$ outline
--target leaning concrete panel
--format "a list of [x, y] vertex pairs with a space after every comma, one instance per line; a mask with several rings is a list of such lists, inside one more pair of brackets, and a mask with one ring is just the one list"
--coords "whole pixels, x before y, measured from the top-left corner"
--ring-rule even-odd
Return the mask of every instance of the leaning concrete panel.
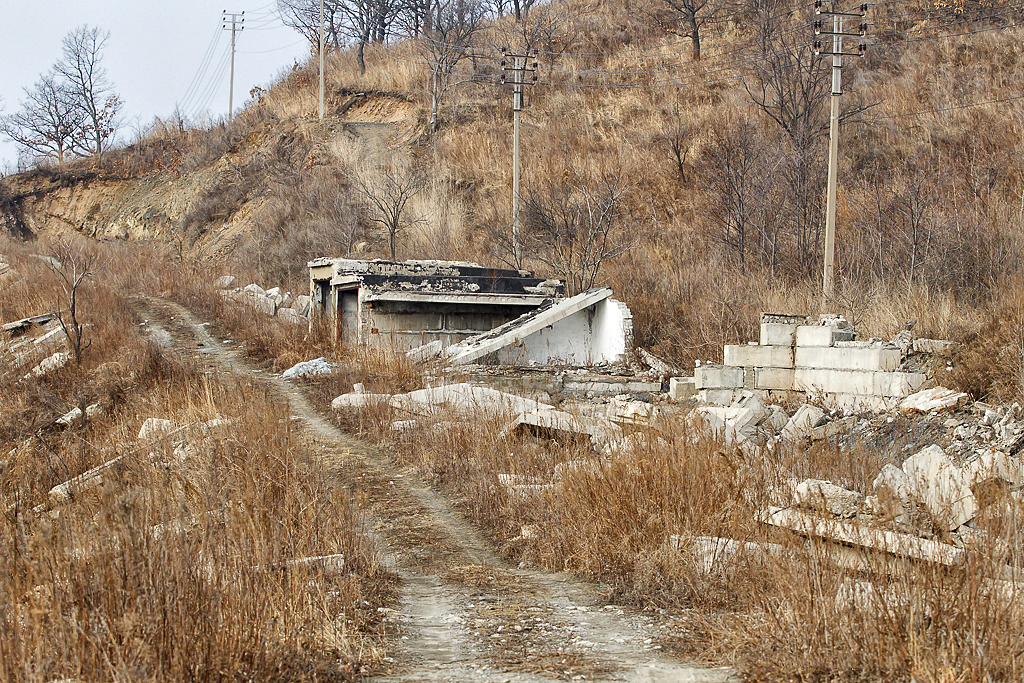
[[613, 290], [601, 287], [555, 303], [524, 315], [491, 331], [466, 340], [448, 348], [449, 362], [454, 365], [467, 364], [517, 343], [529, 336], [603, 300], [611, 296]]
[[741, 345], [725, 345], [724, 350], [724, 366], [756, 367], [792, 368], [794, 363], [794, 356], [793, 349], [789, 346]]

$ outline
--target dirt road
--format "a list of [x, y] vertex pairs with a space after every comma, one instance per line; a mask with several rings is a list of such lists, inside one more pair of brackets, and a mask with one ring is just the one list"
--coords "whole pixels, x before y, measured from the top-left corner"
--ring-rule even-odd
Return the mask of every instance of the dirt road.
[[420, 681], [513, 682], [549, 681], [553, 679], [709, 683], [731, 680], [730, 670], [701, 668], [678, 662], [659, 648], [657, 631], [650, 616], [626, 607], [605, 604], [594, 586], [568, 575], [513, 568], [498, 557], [478, 530], [459, 515], [444, 497], [424, 484], [412, 471], [400, 469], [376, 449], [347, 435], [311, 405], [300, 387], [283, 378], [250, 367], [233, 347], [226, 346], [186, 309], [165, 299], [134, 299], [133, 308], [151, 337], [168, 350], [200, 357], [214, 370], [267, 383], [290, 407], [291, 414], [305, 425], [305, 436], [342, 481], [365, 503], [377, 542], [385, 553], [385, 563], [402, 577], [401, 601], [393, 615], [398, 634], [388, 671], [374, 680], [402, 682]]

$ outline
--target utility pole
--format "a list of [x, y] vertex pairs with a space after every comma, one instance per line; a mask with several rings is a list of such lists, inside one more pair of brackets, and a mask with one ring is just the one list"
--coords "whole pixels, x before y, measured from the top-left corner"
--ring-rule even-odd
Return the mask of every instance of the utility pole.
[[235, 59], [236, 34], [244, 29], [244, 10], [240, 13], [232, 13], [225, 10], [222, 13], [222, 29], [227, 30], [230, 21], [231, 39], [231, 59], [229, 93], [229, 110], [228, 122], [230, 123], [233, 118], [233, 87], [234, 81]]
[[324, 119], [324, 92], [325, 88], [324, 65], [324, 1], [320, 0], [319, 11], [319, 119]]
[[[505, 58], [501, 63], [503, 73], [501, 79], [502, 84], [509, 83], [513, 85], [513, 177], [512, 222], [513, 259], [516, 267], [522, 268], [523, 258], [520, 231], [519, 207], [520, 199], [520, 164], [519, 160], [520, 116], [523, 106], [523, 86], [537, 83], [537, 60], [528, 65], [528, 60], [532, 57], [536, 60], [537, 50], [529, 50], [523, 53], [514, 53], [503, 47], [501, 52]], [[512, 59], [511, 66], [506, 59]]]
[[843, 52], [843, 36], [862, 37], [866, 35], [867, 25], [862, 22], [858, 27], [858, 32], [844, 32], [844, 19], [848, 17], [865, 18], [868, 4], [861, 5], [858, 12], [842, 12], [833, 10], [833, 0], [829, 0], [829, 8], [825, 10], [823, 0], [816, 0], [815, 5], [817, 15], [833, 17], [831, 31], [824, 30], [823, 20], [814, 20], [814, 30], [816, 35], [832, 35], [832, 50], [825, 50], [820, 40], [815, 40], [813, 46], [816, 55], [832, 55], [832, 85], [830, 109], [830, 135], [827, 189], [826, 227], [822, 299], [823, 312], [827, 310], [834, 293], [834, 257], [839, 129], [842, 61], [842, 56], [863, 56], [867, 47], [861, 42], [856, 52]]

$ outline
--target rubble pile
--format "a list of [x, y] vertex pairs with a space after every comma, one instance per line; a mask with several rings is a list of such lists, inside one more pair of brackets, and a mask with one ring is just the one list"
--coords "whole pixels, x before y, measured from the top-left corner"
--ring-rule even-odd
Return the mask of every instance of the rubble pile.
[[3, 288], [16, 278], [17, 272], [9, 263], [6, 256], [0, 253], [0, 288]]
[[311, 298], [306, 295], [292, 296], [291, 292], [283, 292], [279, 286], [266, 290], [256, 284], [250, 284], [242, 288], [236, 287], [237, 279], [229, 274], [215, 280], [215, 286], [222, 296], [232, 301], [249, 305], [256, 310], [269, 316], [274, 316], [295, 324], [307, 324], [309, 319]]
[[51, 313], [11, 322], [0, 327], [0, 358], [6, 367], [22, 373], [24, 369], [30, 368], [24, 378], [39, 377], [62, 367], [70, 360], [70, 355], [66, 350], [68, 346], [67, 336], [61, 326], [57, 314]]
[[702, 403], [729, 406], [744, 391], [758, 392], [763, 402], [786, 402], [796, 393], [815, 398], [823, 405], [844, 410], [850, 413], [887, 410], [896, 406], [899, 400], [922, 388], [929, 376], [929, 369], [938, 362], [944, 363], [956, 348], [954, 343], [940, 340], [916, 339], [906, 329], [888, 342], [878, 339], [858, 341], [853, 327], [840, 315], [822, 315], [814, 319], [807, 316], [762, 314], [759, 341], [743, 345], [724, 346], [723, 364], [701, 364], [694, 371], [692, 390], [688, 381], [677, 381], [670, 387], [672, 399], [681, 400], [694, 390]]

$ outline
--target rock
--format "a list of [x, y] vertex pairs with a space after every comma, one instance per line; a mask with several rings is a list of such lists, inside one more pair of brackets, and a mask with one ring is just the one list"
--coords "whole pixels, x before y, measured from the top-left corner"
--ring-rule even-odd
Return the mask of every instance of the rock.
[[244, 287], [243, 291], [250, 294], [261, 297], [266, 297], [267, 292], [259, 286], [255, 284], [251, 284]]
[[[756, 438], [756, 426], [764, 414], [763, 406], [759, 400], [753, 408], [743, 407], [697, 407], [693, 413], [702, 418], [713, 433], [724, 438], [727, 444], [739, 443]], [[761, 410], [756, 410], [759, 405]]]
[[762, 564], [770, 557], [782, 557], [785, 551], [781, 544], [746, 542], [726, 538], [698, 536], [690, 539], [674, 535], [669, 537], [669, 545], [676, 550], [688, 550], [693, 558], [698, 571], [706, 575], [722, 571], [747, 562]]
[[[56, 420], [56, 424], [67, 426], [80, 419], [82, 415], [81, 409], [76, 407], [61, 417]], [[86, 416], [90, 419], [102, 414], [102, 407], [98, 404], [93, 404], [86, 407]]]
[[277, 304], [275, 300], [269, 297], [256, 295], [251, 298], [252, 305], [256, 310], [269, 316], [273, 316], [276, 315], [277, 309]]
[[145, 420], [138, 434], [138, 440], [152, 440], [161, 438], [167, 435], [175, 429], [175, 425], [171, 420], [152, 417]]
[[282, 377], [288, 378], [295, 377], [325, 375], [333, 374], [337, 369], [338, 365], [328, 362], [323, 356], [313, 360], [298, 363], [283, 372]]
[[864, 496], [858, 492], [845, 489], [828, 481], [809, 479], [799, 483], [794, 494], [799, 505], [831, 514], [837, 517], [845, 519], [855, 517], [862, 508], [864, 501]]
[[265, 291], [265, 296], [272, 298], [276, 300], [279, 298], [283, 298], [283, 293], [280, 287], [274, 287]]
[[973, 518], [978, 510], [978, 503], [959, 469], [955, 467], [940, 447], [933, 445], [920, 451], [906, 460], [901, 467], [910, 480], [913, 495], [931, 514], [936, 523], [949, 530], [955, 529]]
[[277, 317], [285, 322], [297, 325], [303, 325], [307, 324], [307, 320], [290, 308], [279, 308], [277, 311]]
[[290, 292], [286, 292], [281, 299], [279, 303], [279, 308], [285, 308], [290, 309], [293, 304], [293, 298]]
[[382, 405], [387, 404], [393, 396], [382, 394], [354, 393], [340, 395], [332, 401], [332, 409], [336, 411], [348, 408], [363, 408], [373, 405]]
[[981, 451], [977, 456], [966, 463], [961, 469], [964, 479], [968, 486], [972, 487], [985, 482], [993, 480], [1005, 481], [1015, 488], [1024, 485], [1024, 466], [1018, 459], [997, 451]]
[[914, 393], [899, 402], [899, 410], [903, 412], [917, 412], [926, 413], [934, 411], [938, 412], [950, 409], [955, 409], [968, 398], [967, 394], [956, 392], [944, 387], [936, 387]]
[[59, 505], [70, 501], [76, 493], [101, 486], [103, 482], [103, 474], [108, 470], [118, 465], [122, 461], [123, 455], [115, 458], [89, 470], [82, 474], [52, 488], [49, 492], [50, 505]]
[[214, 282], [214, 286], [218, 289], [223, 290], [234, 288], [237, 280], [233, 275], [225, 275], [220, 277]]
[[311, 297], [304, 295], [300, 295], [295, 298], [292, 308], [301, 316], [308, 317], [310, 310]]
[[632, 424], [648, 424], [657, 415], [657, 408], [651, 404], [642, 401], [630, 400], [628, 395], [621, 395], [609, 400], [606, 411], [606, 417], [610, 420], [621, 423]]
[[33, 368], [25, 378], [34, 377], [40, 377], [63, 367], [70, 361], [70, 354], [66, 352], [57, 352], [41, 361], [37, 366]]
[[959, 347], [958, 343], [950, 341], [919, 338], [913, 340], [913, 351], [916, 353], [946, 357], [952, 356], [953, 352]]
[[881, 496], [888, 496], [895, 500], [905, 503], [911, 502], [913, 495], [911, 480], [903, 470], [890, 463], [884, 466], [873, 482], [872, 486], [874, 491]]
[[776, 434], [782, 431], [789, 421], [789, 417], [785, 410], [780, 406], [776, 405], [771, 405], [767, 407], [766, 416], [762, 423], [771, 429]]
[[813, 429], [821, 424], [824, 416], [824, 411], [814, 406], [804, 403], [793, 415], [781, 431], [781, 435], [784, 441], [791, 442], [807, 438]]

